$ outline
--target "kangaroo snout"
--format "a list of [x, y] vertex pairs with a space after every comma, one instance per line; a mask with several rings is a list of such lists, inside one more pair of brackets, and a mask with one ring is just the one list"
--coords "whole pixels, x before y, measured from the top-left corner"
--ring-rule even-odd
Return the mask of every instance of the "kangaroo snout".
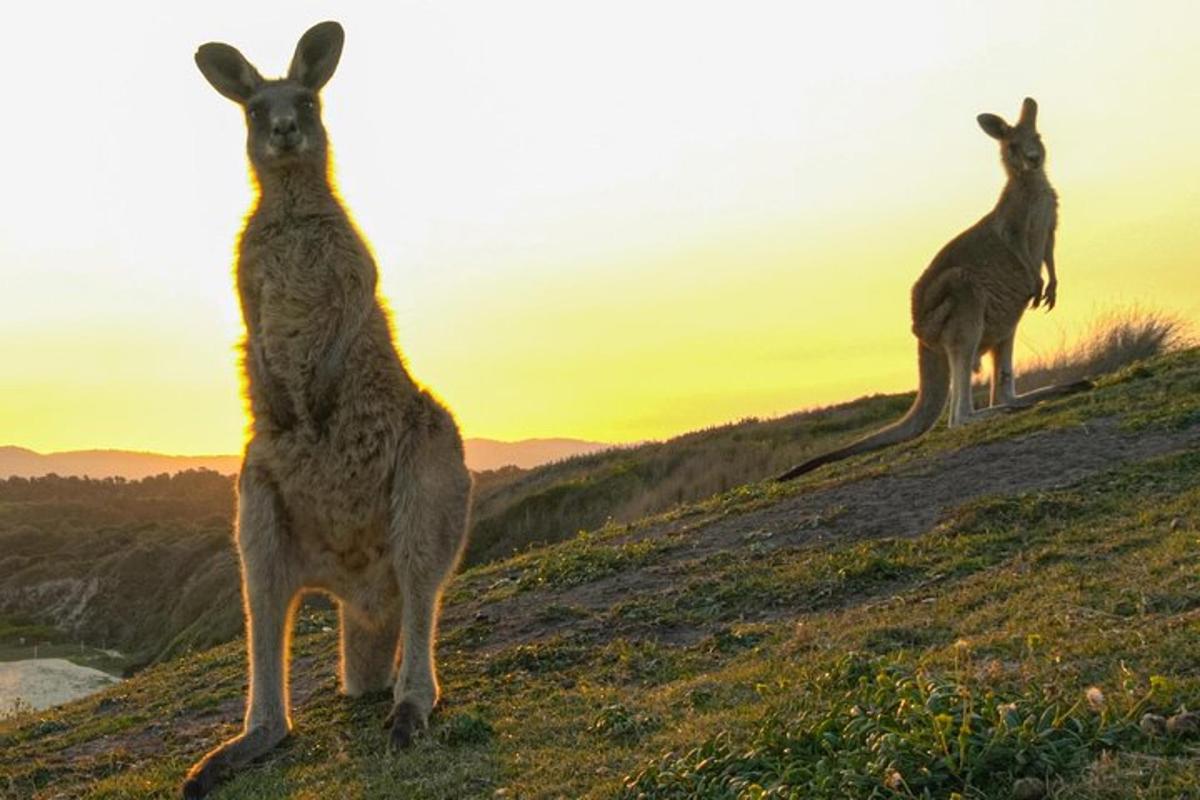
[[288, 149], [296, 147], [302, 141], [297, 118], [293, 115], [275, 117], [271, 118], [271, 144], [277, 148]]

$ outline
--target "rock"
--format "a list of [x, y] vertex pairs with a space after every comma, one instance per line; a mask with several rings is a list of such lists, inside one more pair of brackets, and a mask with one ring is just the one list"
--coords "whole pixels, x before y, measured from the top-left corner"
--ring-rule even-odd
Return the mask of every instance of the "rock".
[[96, 711], [103, 711], [112, 709], [122, 704], [125, 700], [125, 698], [120, 696], [108, 696], [100, 699], [96, 705]]
[[1200, 732], [1200, 713], [1183, 711], [1171, 717], [1166, 722], [1166, 730], [1170, 735], [1178, 737], [1193, 736]]
[[1141, 731], [1146, 735], [1152, 737], [1161, 737], [1167, 735], [1167, 720], [1164, 716], [1152, 713], [1147, 713], [1142, 716], [1139, 725]]
[[1028, 777], [1015, 780], [1012, 789], [1012, 794], [1013, 800], [1040, 800], [1045, 797], [1046, 789], [1044, 782], [1040, 779], [1035, 777]]

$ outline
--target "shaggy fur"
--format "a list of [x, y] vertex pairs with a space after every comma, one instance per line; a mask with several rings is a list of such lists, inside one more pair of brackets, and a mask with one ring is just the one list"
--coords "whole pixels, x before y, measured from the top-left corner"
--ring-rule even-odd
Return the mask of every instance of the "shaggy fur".
[[[993, 113], [978, 116], [980, 127], [999, 142], [1007, 182], [993, 210], [942, 248], [911, 289], [912, 329], [918, 340], [919, 389], [915, 403], [901, 420], [843, 448], [808, 460], [778, 477], [785, 482], [829, 463], [910, 439], [932, 429], [950, 397], [949, 423], [952, 428], [997, 411], [1026, 407], [1045, 399], [1090, 388], [1087, 381], [1017, 395], [1014, 387], [1013, 342], [1018, 324], [1027, 305], [1054, 307], [1058, 296], [1053, 244], [1057, 222], [1057, 197], [1045, 174], [1045, 149], [1036, 128], [1037, 104], [1026, 97], [1018, 123], [1014, 127]], [[973, 410], [970, 379], [983, 352], [992, 354], [991, 409]], [[1040, 273], [1044, 262], [1049, 280], [1043, 283]]]
[[331, 188], [318, 92], [335, 70], [344, 38], [340, 25], [326, 21], [302, 37], [286, 79], [267, 81], [232, 46], [207, 43], [195, 55], [199, 68], [215, 89], [244, 107], [248, 130], [247, 146], [260, 194], [240, 239], [236, 280], [247, 332], [244, 363], [253, 424], [239, 483], [237, 534], [248, 628], [250, 686], [244, 732], [214, 749], [193, 767], [184, 786], [184, 797], [202, 797], [236, 769], [273, 748], [290, 730], [287, 666], [290, 619], [300, 592], [310, 589], [326, 590], [341, 602], [341, 686], [348, 695], [394, 688], [390, 741], [402, 748], [424, 727], [439, 696], [432, 649], [441, 588], [457, 562], [464, 542], [470, 489], [459, 433], [451, 414], [411, 380], [393, 344], [389, 323], [375, 295], [377, 272], [372, 256]]

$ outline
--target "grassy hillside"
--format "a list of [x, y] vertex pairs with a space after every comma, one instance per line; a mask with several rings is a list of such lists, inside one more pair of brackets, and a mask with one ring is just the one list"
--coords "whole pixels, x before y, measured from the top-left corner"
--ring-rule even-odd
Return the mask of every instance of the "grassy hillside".
[[[1174, 798], [1200, 796], [1198, 719], [1178, 711], [1200, 706], [1200, 615], [1200, 349], [1138, 363], [1104, 378], [1091, 393], [960, 430], [939, 432], [876, 457], [845, 462], [787, 485], [752, 484], [630, 524], [610, 524], [582, 537], [462, 573], [449, 588], [439, 649], [445, 698], [428, 736], [403, 755], [385, 756], [386, 696], [349, 701], [336, 695], [333, 619], [308, 613], [298, 622], [292, 690], [296, 732], [281, 749], [227, 786], [217, 798], [694, 798]], [[236, 642], [150, 669], [105, 693], [57, 710], [0, 723], [0, 797], [170, 798], [190, 761], [239, 726], [245, 681], [242, 643]]]
[[[867, 397], [852, 402], [769, 420], [749, 419], [642, 446], [571, 459], [528, 472], [509, 470], [482, 474], [478, 480], [474, 527], [465, 563], [473, 565], [512, 555], [531, 546], [560, 541], [609, 522], [628, 522], [776, 474], [819, 453], [828, 451], [900, 417], [915, 397], [911, 394]], [[1136, 361], [1157, 356], [1187, 342], [1187, 326], [1170, 316], [1135, 309], [1102, 316], [1077, 340], [1018, 368], [1019, 392], [1114, 371]], [[976, 389], [982, 404], [986, 391], [982, 382]]]

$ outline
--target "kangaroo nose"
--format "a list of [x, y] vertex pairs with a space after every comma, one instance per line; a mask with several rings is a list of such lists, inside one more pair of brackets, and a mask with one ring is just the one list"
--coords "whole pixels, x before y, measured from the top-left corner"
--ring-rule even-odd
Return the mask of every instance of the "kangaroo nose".
[[293, 117], [281, 117], [272, 120], [272, 134], [276, 136], [287, 136], [294, 133], [298, 130], [297, 120]]

